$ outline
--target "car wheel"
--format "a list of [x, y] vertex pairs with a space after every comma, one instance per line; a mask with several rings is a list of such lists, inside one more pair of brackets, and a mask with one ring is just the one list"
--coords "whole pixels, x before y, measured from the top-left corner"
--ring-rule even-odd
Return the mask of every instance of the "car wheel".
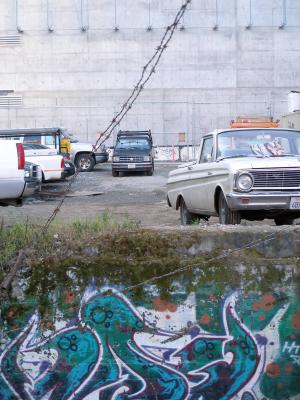
[[76, 166], [79, 172], [89, 172], [93, 170], [95, 165], [95, 162], [94, 157], [88, 154], [81, 154], [77, 156], [76, 161]]
[[199, 222], [199, 218], [197, 215], [190, 212], [189, 211], [186, 206], [185, 202], [182, 198], [180, 205], [180, 215], [181, 225], [190, 225]]
[[282, 216], [275, 217], [274, 219], [276, 226], [289, 225], [293, 225], [294, 223], [294, 218], [293, 218], [286, 216], [282, 215]]
[[231, 225], [240, 224], [241, 220], [240, 212], [236, 211], [233, 211], [229, 208], [223, 192], [221, 192], [219, 198], [219, 220], [220, 224], [226, 225], [233, 224]]
[[112, 170], [112, 176], [114, 177], [118, 177], [119, 175], [119, 171]]

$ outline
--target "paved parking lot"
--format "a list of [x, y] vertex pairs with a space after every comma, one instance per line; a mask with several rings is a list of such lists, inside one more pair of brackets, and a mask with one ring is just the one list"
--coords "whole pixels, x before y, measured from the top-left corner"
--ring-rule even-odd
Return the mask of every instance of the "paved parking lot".
[[[131, 173], [115, 178], [111, 177], [111, 164], [99, 164], [92, 173], [80, 173], [73, 185], [70, 194], [75, 197], [66, 198], [63, 206], [56, 219], [58, 220], [68, 221], [87, 218], [92, 219], [107, 209], [116, 216], [140, 222], [142, 227], [169, 228], [179, 227], [179, 212], [169, 208], [166, 203], [166, 184], [168, 172], [178, 166], [176, 164], [156, 163], [156, 168], [153, 176], [146, 176], [142, 173]], [[65, 182], [53, 182], [44, 184], [40, 197], [26, 199], [24, 206], [19, 208], [11, 207], [0, 207], [0, 215], [6, 224], [28, 220], [40, 224], [48, 218], [60, 200], [59, 194], [63, 192], [69, 182]], [[242, 221], [242, 225], [254, 225], [258, 226], [267, 225], [274, 225], [273, 219], [260, 222], [250, 222]], [[218, 218], [211, 218], [208, 225], [214, 228], [218, 222]]]

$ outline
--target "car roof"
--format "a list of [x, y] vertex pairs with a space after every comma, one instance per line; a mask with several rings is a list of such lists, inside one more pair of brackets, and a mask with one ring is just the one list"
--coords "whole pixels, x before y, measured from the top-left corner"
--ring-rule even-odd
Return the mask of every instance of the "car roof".
[[24, 129], [14, 129], [0, 130], [0, 136], [4, 137], [25, 136], [45, 136], [50, 134], [53, 135], [60, 135], [62, 132], [61, 128], [35, 128], [31, 129], [28, 128]]
[[298, 129], [282, 128], [278, 127], [280, 128], [232, 128], [234, 129], [229, 128], [221, 129], [217, 129], [211, 132], [206, 133], [204, 136], [212, 135], [216, 135], [223, 132], [227, 132], [242, 131], [247, 130], [247, 131], [251, 130], [255, 130], [259, 131], [263, 130], [264, 131], [268, 130], [272, 131], [277, 130], [283, 131], [300, 132], [300, 130]]

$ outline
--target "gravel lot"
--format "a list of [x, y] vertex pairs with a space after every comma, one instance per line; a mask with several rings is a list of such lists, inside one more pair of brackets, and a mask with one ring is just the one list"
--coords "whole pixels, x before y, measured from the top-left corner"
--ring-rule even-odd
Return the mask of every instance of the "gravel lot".
[[[114, 215], [140, 222], [142, 227], [167, 228], [176, 228], [180, 226], [178, 212], [168, 207], [166, 203], [166, 184], [168, 172], [177, 167], [176, 164], [156, 163], [155, 173], [151, 178], [141, 173], [131, 173], [115, 178], [111, 177], [111, 164], [98, 164], [92, 173], [81, 173], [72, 186], [70, 194], [77, 197], [66, 198], [62, 208], [56, 219], [66, 221], [94, 218], [105, 210], [109, 210]], [[49, 217], [60, 200], [59, 193], [63, 192], [68, 182], [50, 182], [44, 185], [40, 197], [26, 199], [24, 206], [19, 208], [11, 207], [0, 207], [0, 216], [6, 225], [28, 219], [34, 223], [40, 224]], [[266, 220], [262, 222], [252, 222], [242, 221], [242, 225], [259, 227], [263, 225], [273, 229], [269, 226], [274, 224], [273, 220]], [[211, 218], [206, 228], [220, 229], [217, 218]], [[103, 194], [90, 196], [85, 195], [97, 192]], [[225, 229], [234, 229], [229, 226]], [[199, 227], [188, 227], [194, 229]]]
[[[115, 178], [111, 176], [111, 164], [103, 164], [97, 165], [94, 171], [89, 173], [80, 173], [73, 185], [70, 194], [78, 197], [66, 198], [63, 206], [56, 220], [73, 220], [85, 218], [93, 218], [105, 210], [110, 210], [114, 215], [126, 217], [136, 221], [140, 221], [142, 226], [179, 226], [179, 213], [169, 208], [166, 203], [166, 183], [168, 172], [177, 166], [157, 163], [155, 172], [152, 177], [146, 176], [142, 173], [131, 173]], [[27, 198], [23, 207], [0, 207], [0, 216], [4, 219], [5, 225], [18, 221], [29, 219], [35, 223], [40, 223], [48, 218], [60, 199], [57, 195], [67, 186], [68, 182], [52, 182], [43, 185], [41, 195], [36, 198]], [[99, 191], [101, 195], [88, 196], [80, 194], [86, 194]]]

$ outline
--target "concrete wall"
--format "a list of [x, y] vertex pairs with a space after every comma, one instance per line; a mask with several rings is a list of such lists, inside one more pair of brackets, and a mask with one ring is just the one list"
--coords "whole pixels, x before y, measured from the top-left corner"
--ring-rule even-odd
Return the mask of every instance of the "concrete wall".
[[[180, 302], [167, 301], [155, 295], [151, 296], [152, 304], [136, 306], [129, 298], [114, 288], [108, 287], [99, 290], [87, 289], [77, 310], [79, 314], [72, 320], [58, 319], [53, 332], [42, 337], [41, 322], [37, 313], [33, 314], [21, 332], [5, 346], [1, 355], [0, 388], [1, 399], [79, 399], [93, 400], [104, 399], [135, 399], [180, 400], [189, 399], [218, 400], [222, 399], [265, 400], [299, 399], [300, 391], [298, 380], [300, 368], [300, 307], [299, 299], [291, 297], [291, 304], [286, 303], [287, 293], [273, 291], [262, 295], [252, 294], [244, 298], [236, 292], [230, 295], [224, 291], [221, 295], [210, 285], [188, 295], [177, 293], [186, 299]], [[72, 292], [64, 292], [67, 305], [71, 308], [74, 296]], [[15, 313], [12, 306], [9, 313]]]
[[[57, 125], [64, 126], [84, 140], [94, 141], [97, 131], [103, 130], [115, 114], [137, 80], [142, 68], [159, 42], [165, 27], [171, 22], [182, 0], [47, 0], [1, 0], [0, 5], [0, 44], [4, 36], [18, 34], [17, 25], [21, 31], [21, 45], [0, 45], [0, 89], [14, 90], [16, 96], [23, 96], [23, 105], [0, 107], [0, 128], [19, 127], [40, 127]], [[269, 114], [279, 117], [287, 111], [287, 95], [291, 90], [300, 90], [300, 5], [298, 0], [252, 0], [251, 14], [248, 0], [194, 0], [182, 22], [182, 29], [178, 30], [157, 72], [134, 108], [122, 122], [121, 129], [153, 129], [156, 144], [163, 145], [178, 144], [178, 132], [186, 132], [186, 141], [190, 144], [197, 143], [203, 133], [216, 128], [227, 127], [230, 120], [238, 115]], [[286, 13], [282, 7], [286, 2]]]
[[[300, 347], [299, 251], [299, 229], [277, 231], [237, 229], [198, 229], [173, 232], [118, 233], [110, 242], [106, 234], [91, 245], [89, 241], [71, 251], [63, 245], [61, 253], [49, 249], [49, 256], [37, 257], [21, 270], [14, 281], [11, 296], [0, 300], [0, 400], [18, 399], [23, 400], [100, 400], [116, 399], [161, 400], [295, 400], [299, 399]], [[256, 247], [245, 249], [245, 243], [256, 243]]]
[[299, 129], [300, 131], [300, 112], [293, 112], [295, 113], [290, 113], [283, 116], [280, 123], [281, 127], [285, 128], [294, 129]]

